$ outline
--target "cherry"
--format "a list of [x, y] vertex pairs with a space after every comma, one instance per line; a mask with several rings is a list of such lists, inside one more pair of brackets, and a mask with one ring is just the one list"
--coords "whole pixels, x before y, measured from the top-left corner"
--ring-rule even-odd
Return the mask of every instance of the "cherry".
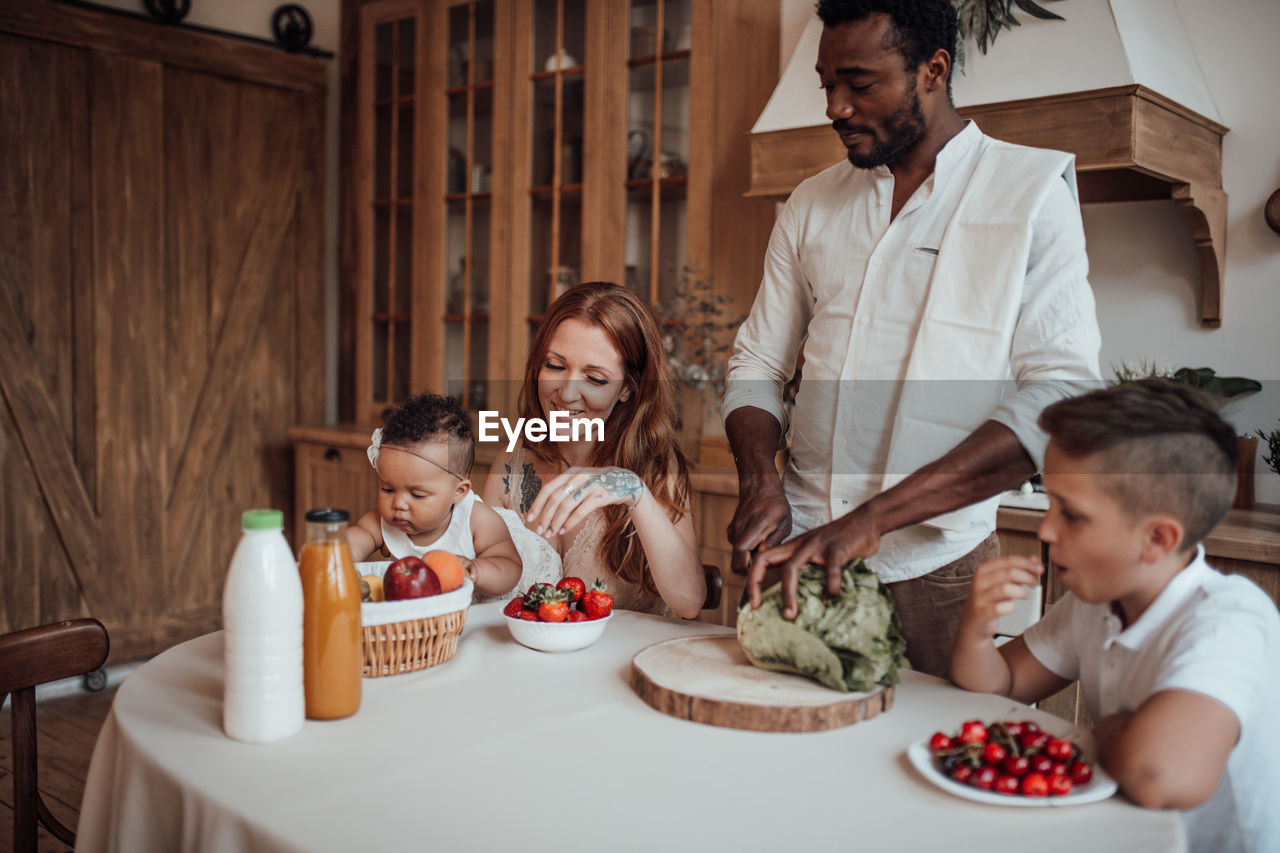
[[963, 723], [958, 740], [962, 743], [981, 743], [986, 741], [988, 734], [986, 727], [980, 720], [971, 720]]
[[1001, 775], [997, 778], [994, 789], [997, 793], [1009, 795], [1013, 795], [1018, 793], [1020, 785], [1020, 781], [1016, 776], [1010, 775]]
[[999, 774], [995, 768], [990, 766], [984, 766], [973, 772], [968, 782], [973, 786], [986, 791], [992, 790]]
[[1019, 737], [1019, 743], [1024, 753], [1042, 749], [1049, 740], [1049, 736], [1041, 732], [1033, 732], [1026, 731]]
[[1087, 784], [1092, 778], [1093, 773], [1091, 765], [1083, 761], [1076, 761], [1069, 767], [1069, 775], [1074, 784], [1081, 785]]
[[1053, 761], [1043, 754], [1031, 756], [1029, 760], [1030, 764], [1030, 772], [1048, 775], [1052, 772]]
[[1032, 797], [1044, 797], [1048, 795], [1049, 789], [1049, 781], [1043, 774], [1034, 772], [1022, 778], [1021, 783], [1021, 791], [1025, 796]]
[[952, 770], [949, 777], [955, 782], [963, 784], [969, 781], [973, 772], [971, 765], [964, 763], [958, 763]]
[[984, 745], [982, 755], [982, 759], [986, 764], [993, 765], [999, 764], [1007, 757], [1007, 750], [1000, 743], [989, 742]]
[[1070, 741], [1061, 739], [1054, 738], [1049, 740], [1045, 748], [1046, 754], [1051, 758], [1058, 761], [1065, 761], [1070, 759], [1074, 751], [1074, 746]]
[[952, 738], [941, 732], [935, 732], [931, 737], [929, 743], [930, 749], [935, 752], [948, 749], [953, 745]]
[[1049, 778], [1049, 794], [1052, 796], [1064, 796], [1071, 792], [1073, 785], [1072, 779], [1065, 775], [1054, 775]]
[[1002, 765], [1002, 768], [1006, 774], [1016, 777], [1022, 777], [1029, 771], [1029, 760], [1023, 756], [1007, 756]]

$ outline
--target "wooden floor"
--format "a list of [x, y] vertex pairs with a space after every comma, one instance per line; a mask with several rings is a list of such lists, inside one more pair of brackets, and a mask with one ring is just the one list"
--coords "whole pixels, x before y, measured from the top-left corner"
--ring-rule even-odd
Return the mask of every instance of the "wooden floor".
[[[47, 805], [57, 818], [74, 831], [77, 821], [89, 764], [98, 732], [108, 712], [115, 693], [115, 686], [96, 693], [83, 693], [37, 703], [39, 786]], [[0, 716], [0, 853], [13, 853], [13, 801], [11, 715], [7, 708]], [[38, 851], [67, 851], [67, 846], [41, 828]]]

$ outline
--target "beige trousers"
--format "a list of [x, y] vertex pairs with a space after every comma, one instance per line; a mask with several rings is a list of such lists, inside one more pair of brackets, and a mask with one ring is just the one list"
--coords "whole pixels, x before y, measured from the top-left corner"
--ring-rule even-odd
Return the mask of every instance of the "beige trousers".
[[961, 615], [975, 570], [981, 564], [1000, 555], [998, 537], [993, 533], [972, 551], [926, 575], [908, 580], [886, 584], [894, 599], [906, 643], [906, 655], [913, 669], [943, 678], [948, 678], [950, 657]]

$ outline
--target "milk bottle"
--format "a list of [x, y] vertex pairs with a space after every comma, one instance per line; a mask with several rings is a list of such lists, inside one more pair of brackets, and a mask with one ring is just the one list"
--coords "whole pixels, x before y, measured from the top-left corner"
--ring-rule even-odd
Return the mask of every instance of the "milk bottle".
[[306, 717], [303, 678], [303, 593], [297, 565], [282, 532], [283, 516], [278, 509], [247, 510], [242, 516], [242, 536], [230, 563], [223, 594], [224, 651], [225, 671], [223, 722], [227, 736], [249, 743], [267, 743], [285, 738], [299, 731]]

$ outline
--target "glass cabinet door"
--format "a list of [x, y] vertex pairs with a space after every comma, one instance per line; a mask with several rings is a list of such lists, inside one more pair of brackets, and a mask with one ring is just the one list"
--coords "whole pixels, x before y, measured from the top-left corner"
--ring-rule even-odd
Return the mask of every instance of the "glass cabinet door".
[[489, 366], [491, 293], [490, 244], [494, 223], [493, 182], [494, 166], [494, 59], [495, 13], [493, 0], [479, 0], [450, 7], [448, 11], [448, 68], [445, 94], [447, 101], [447, 160], [444, 203], [445, 249], [441, 274], [445, 283], [444, 316], [444, 391], [472, 409], [486, 409]]
[[414, 247], [417, 104], [420, 30], [415, 7], [403, 3], [366, 9], [362, 56], [360, 103], [365, 122], [361, 144], [367, 148], [373, 168], [364, 181], [360, 193], [368, 215], [362, 219], [360, 263], [365, 284], [358, 297], [361, 322], [357, 331], [357, 349], [361, 362], [357, 370], [357, 404], [367, 417], [408, 393], [410, 386], [410, 325], [412, 296], [416, 285]]
[[627, 156], [625, 230], [625, 283], [656, 306], [668, 304], [686, 266], [686, 226], [688, 189], [690, 72], [692, 23], [690, 0], [631, 0], [628, 45]]
[[586, 99], [586, 0], [534, 0], [531, 21], [527, 95], [531, 106], [528, 175], [529, 232], [528, 307], [530, 334], [541, 320], [550, 301], [580, 280], [582, 263], [583, 197], [583, 159]]

